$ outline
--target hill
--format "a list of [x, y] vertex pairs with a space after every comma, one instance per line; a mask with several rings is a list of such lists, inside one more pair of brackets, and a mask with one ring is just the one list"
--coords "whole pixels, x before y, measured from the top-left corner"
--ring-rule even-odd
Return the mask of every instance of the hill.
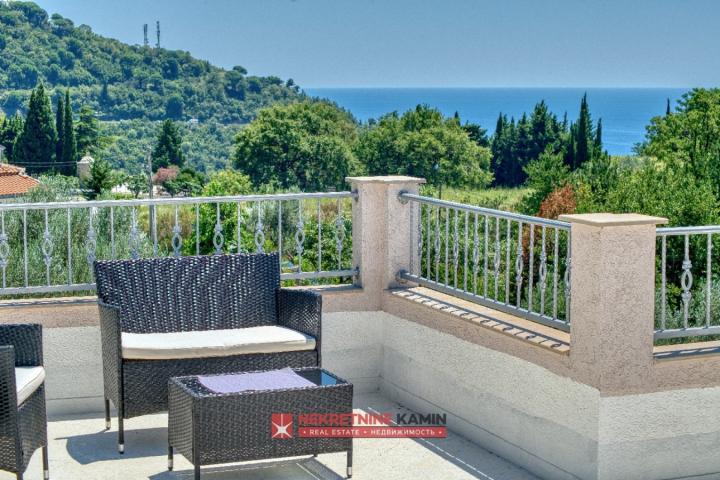
[[50, 88], [70, 87], [74, 100], [92, 107], [102, 119], [113, 120], [142, 118], [151, 120], [196, 118], [201, 122], [213, 120], [223, 123], [241, 123], [250, 121], [258, 109], [274, 102], [292, 99], [299, 95], [297, 87], [276, 77], [249, 76], [243, 67], [238, 66], [229, 71], [213, 66], [209, 62], [193, 58], [188, 52], [129, 45], [94, 33], [87, 25], [75, 26], [71, 20], [54, 13], [50, 18], [47, 12], [32, 2], [13, 2], [0, 5], [0, 105], [6, 113], [24, 109], [30, 90], [41, 80]]
[[264, 77], [249, 75], [241, 65], [228, 70], [211, 65], [208, 61], [197, 59], [187, 52], [127, 44], [97, 34], [87, 25], [76, 26], [73, 21], [58, 14], [50, 15], [35, 3], [15, 1], [8, 4], [0, 1], [0, 114], [24, 113], [32, 89], [40, 82], [44, 83], [55, 106], [59, 97], [69, 88], [76, 116], [80, 106], [89, 106], [95, 111], [106, 136], [113, 140], [101, 154], [116, 166], [132, 172], [140, 168], [148, 145], [152, 143], [162, 120], [170, 118], [179, 121], [197, 120], [181, 127], [187, 134], [184, 145], [189, 162], [201, 170], [212, 170], [227, 165], [233, 136], [241, 126], [254, 118], [258, 110], [277, 102], [288, 102], [304, 96], [292, 80], [284, 81], [275, 76]]

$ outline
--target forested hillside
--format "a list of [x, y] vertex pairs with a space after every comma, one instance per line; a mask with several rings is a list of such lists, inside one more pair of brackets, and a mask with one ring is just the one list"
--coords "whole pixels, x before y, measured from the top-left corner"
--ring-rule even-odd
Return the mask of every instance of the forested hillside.
[[32, 89], [43, 82], [54, 106], [69, 88], [76, 120], [81, 108], [93, 111], [107, 140], [103, 151], [94, 153], [110, 161], [115, 167], [136, 170], [144, 162], [145, 146], [153, 142], [163, 120], [189, 121], [185, 138], [186, 155], [190, 164], [203, 171], [226, 166], [230, 155], [232, 138], [241, 125], [252, 120], [260, 109], [277, 102], [287, 102], [304, 96], [292, 80], [248, 75], [241, 65], [225, 71], [187, 53], [148, 46], [130, 45], [96, 34], [86, 25], [74, 25], [73, 21], [56, 14], [50, 15], [34, 3], [15, 1], [8, 4], [0, 2], [0, 113], [10, 117], [16, 112], [26, 115]]
[[188, 52], [130, 45], [95, 34], [87, 25], [75, 26], [72, 21], [57, 14], [51, 16], [33, 2], [12, 2], [8, 5], [0, 3], [0, 105], [7, 114], [26, 107], [30, 90], [43, 80], [48, 88], [69, 87], [76, 102], [92, 107], [102, 119], [112, 120], [141, 118], [154, 120], [169, 118], [175, 119], [196, 118], [200, 121], [216, 120], [222, 123], [242, 123], [252, 119], [257, 109], [279, 100], [295, 98], [299, 95], [292, 81], [285, 82], [278, 78], [249, 76], [243, 67], [238, 66], [229, 71], [212, 66], [209, 62], [193, 58]]

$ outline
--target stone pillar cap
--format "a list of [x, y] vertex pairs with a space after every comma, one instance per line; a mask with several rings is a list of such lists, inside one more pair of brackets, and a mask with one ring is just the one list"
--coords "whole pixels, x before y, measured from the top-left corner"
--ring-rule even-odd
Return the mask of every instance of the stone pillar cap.
[[567, 214], [559, 216], [559, 220], [574, 223], [589, 225], [597, 227], [611, 227], [622, 226], [645, 225], [660, 225], [668, 223], [668, 218], [650, 216], [632, 213], [619, 214], [607, 213], [595, 213], [593, 214]]
[[427, 182], [424, 178], [407, 176], [392, 175], [390, 176], [368, 176], [346, 177], [345, 180], [350, 183], [383, 183], [387, 184], [400, 183], [408, 183], [423, 184]]

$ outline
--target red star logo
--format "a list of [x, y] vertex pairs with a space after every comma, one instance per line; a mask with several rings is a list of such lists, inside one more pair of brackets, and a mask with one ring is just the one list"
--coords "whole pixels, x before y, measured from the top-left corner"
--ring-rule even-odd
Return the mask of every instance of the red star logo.
[[288, 439], [293, 437], [293, 418], [292, 414], [286, 413], [276, 413], [271, 415], [271, 438], [276, 439]]

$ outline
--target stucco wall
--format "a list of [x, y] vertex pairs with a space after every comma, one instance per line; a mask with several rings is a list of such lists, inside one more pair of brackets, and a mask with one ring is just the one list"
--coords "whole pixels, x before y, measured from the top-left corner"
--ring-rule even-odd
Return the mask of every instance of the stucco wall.
[[720, 418], [718, 414], [720, 403], [720, 387], [700, 388], [601, 398], [600, 407], [599, 452], [600, 478], [664, 479], [669, 478], [720, 478]]
[[[394, 297], [393, 314], [383, 312], [338, 312], [339, 304], [329, 304], [323, 319], [323, 366], [354, 383], [358, 392], [379, 391], [402, 404], [422, 412], [447, 412], [450, 429], [545, 478], [616, 479], [620, 478], [655, 479], [675, 478], [720, 473], [720, 454], [716, 453], [720, 435], [720, 416], [715, 414], [720, 403], [720, 387], [682, 389], [617, 396], [603, 396], [598, 389], [571, 378], [566, 368], [566, 355], [508, 334], [468, 323], [464, 328], [444, 328], [445, 323], [467, 321], [433, 307]], [[87, 306], [87, 320], [74, 327], [47, 319], [44, 337], [49, 412], [52, 418], [69, 413], [100, 413], [102, 409], [102, 386], [99, 329], [90, 319], [95, 306]], [[420, 318], [417, 308], [425, 308], [434, 318], [433, 323]], [[5, 315], [3, 321], [33, 320]]]
[[385, 319], [381, 391], [398, 402], [421, 411], [440, 411], [449, 413], [450, 428], [506, 458], [546, 478], [595, 478], [599, 401], [599, 391], [524, 360], [474, 344], [416, 323], [386, 314]]

